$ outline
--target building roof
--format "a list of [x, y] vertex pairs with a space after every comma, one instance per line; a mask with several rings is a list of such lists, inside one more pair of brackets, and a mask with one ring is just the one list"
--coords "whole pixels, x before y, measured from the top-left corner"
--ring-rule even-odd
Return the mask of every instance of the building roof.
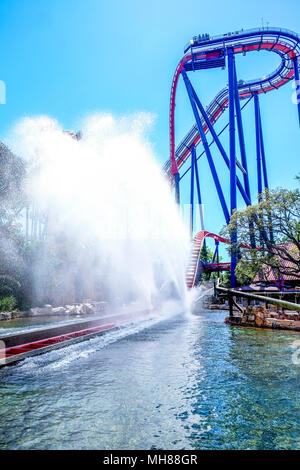
[[[300, 274], [299, 269], [297, 264], [289, 260], [283, 259], [277, 255], [275, 255], [278, 260], [280, 271], [285, 271], [279, 273], [278, 270], [272, 267], [265, 264], [262, 267], [262, 268], [256, 275], [253, 282], [258, 283], [263, 281], [268, 282], [293, 281], [300, 281]], [[300, 254], [298, 249], [295, 244], [289, 242], [276, 246], [286, 248], [289, 252], [296, 251], [300, 260]], [[295, 271], [299, 271], [299, 275], [294, 275]], [[295, 259], [295, 255], [293, 252], [293, 256]]]

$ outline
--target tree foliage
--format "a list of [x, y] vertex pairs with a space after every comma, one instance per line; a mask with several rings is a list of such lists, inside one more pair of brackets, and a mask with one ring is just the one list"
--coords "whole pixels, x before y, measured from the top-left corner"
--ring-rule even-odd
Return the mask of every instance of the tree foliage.
[[[231, 218], [229, 225], [223, 229], [222, 234], [230, 238], [234, 230], [238, 227], [238, 234], [239, 246], [231, 247], [232, 251], [237, 252], [240, 259], [237, 265], [236, 272], [238, 281], [243, 284], [251, 282], [259, 271], [262, 281], [266, 279], [271, 268], [279, 280], [282, 275], [292, 276], [300, 280], [300, 193], [299, 189], [292, 190], [278, 189], [271, 191], [266, 190], [261, 196], [261, 202], [255, 205], [249, 206], [244, 211], [235, 211]], [[247, 244], [249, 248], [242, 249], [241, 244]], [[250, 245], [255, 239], [255, 245]]]
[[212, 263], [213, 259], [214, 253], [211, 249], [208, 248], [206, 243], [204, 243], [202, 247], [200, 258], [204, 263], [208, 263], [208, 264]]
[[[207, 245], [208, 244], [204, 243], [201, 250], [200, 259], [203, 263], [207, 264], [211, 264], [213, 263], [214, 253]], [[214, 273], [202, 273], [201, 276], [201, 281], [205, 281], [211, 279], [217, 278], [218, 277], [218, 273], [216, 272], [212, 272]], [[219, 257], [219, 262], [221, 262], [223, 257], [219, 256]]]
[[21, 210], [25, 207], [26, 200], [25, 202], [24, 184], [26, 171], [24, 161], [20, 158], [12, 153], [1, 141], [0, 144], [0, 169], [1, 167], [0, 176], [0, 221], [1, 227], [15, 223]]
[[14, 297], [20, 309], [30, 305], [31, 297], [30, 267], [27, 263], [26, 258], [26, 244], [22, 229], [22, 210], [26, 204], [26, 199], [24, 189], [24, 184], [26, 173], [25, 165], [22, 159], [12, 153], [4, 144], [0, 142], [0, 163], [1, 167], [0, 178], [0, 298]]

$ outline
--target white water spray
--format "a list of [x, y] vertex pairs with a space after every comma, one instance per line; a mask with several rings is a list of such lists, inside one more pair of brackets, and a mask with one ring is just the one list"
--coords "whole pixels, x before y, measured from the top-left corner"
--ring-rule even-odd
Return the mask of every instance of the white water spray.
[[[57, 122], [47, 117], [25, 118], [16, 125], [9, 143], [12, 150], [25, 159], [30, 164], [26, 189], [30, 200], [41, 213], [48, 214], [45, 229], [47, 244], [56, 244], [61, 240], [61, 255], [64, 260], [60, 268], [56, 284], [66, 290], [78, 273], [85, 273], [84, 277], [94, 280], [101, 298], [120, 303], [139, 302], [148, 307], [157, 307], [164, 301], [173, 298], [185, 301], [185, 268], [189, 245], [188, 237], [168, 185], [155, 158], [153, 150], [146, 136], [146, 132], [152, 122], [152, 117], [144, 112], [134, 116], [118, 119], [108, 114], [92, 115], [81, 124], [82, 138], [79, 142], [66, 134]], [[36, 291], [43, 292], [42, 283], [49, 278], [49, 259], [37, 259], [36, 268]]]

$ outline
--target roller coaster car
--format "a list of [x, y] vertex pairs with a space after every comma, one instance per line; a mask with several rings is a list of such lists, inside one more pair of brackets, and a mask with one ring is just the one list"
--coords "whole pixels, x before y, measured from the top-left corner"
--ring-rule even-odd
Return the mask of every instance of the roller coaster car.
[[217, 50], [209, 52], [208, 52], [205, 54], [206, 58], [206, 60], [215, 59], [221, 58], [224, 57], [224, 51], [222, 48], [221, 50]]
[[210, 39], [210, 35], [207, 33], [203, 34], [199, 34], [198, 36], [194, 36], [193, 39], [193, 44], [196, 45], [199, 43], [206, 41], [209, 41]]
[[192, 54], [192, 58], [191, 62], [184, 63], [184, 67], [186, 71], [194, 70], [205, 69], [221, 67], [225, 66], [225, 57], [223, 48], [218, 50], [210, 51], [203, 54]]
[[205, 33], [206, 34], [200, 34], [197, 36], [195, 36], [186, 44], [184, 48], [184, 52], [186, 52], [190, 47], [199, 45], [199, 44], [203, 42], [208, 41], [211, 39], [209, 34]]

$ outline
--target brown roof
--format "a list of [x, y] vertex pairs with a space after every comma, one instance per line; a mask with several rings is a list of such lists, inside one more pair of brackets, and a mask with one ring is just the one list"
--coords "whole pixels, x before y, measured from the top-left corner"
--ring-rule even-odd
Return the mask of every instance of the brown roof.
[[[298, 265], [289, 260], [284, 260], [278, 256], [277, 256], [280, 268], [281, 271], [285, 271], [285, 273], [278, 273], [278, 270], [271, 267], [267, 265], [263, 265], [262, 269], [257, 273], [255, 277], [253, 282], [256, 283], [261, 282], [263, 279], [267, 282], [292, 281], [296, 280], [300, 281], [300, 271], [298, 276], [294, 274], [288, 274], [289, 271], [294, 272], [298, 269]], [[300, 254], [297, 247], [292, 243], [290, 242], [283, 244], [277, 246], [283, 246], [288, 249], [289, 253], [293, 250], [297, 250], [299, 258]]]

